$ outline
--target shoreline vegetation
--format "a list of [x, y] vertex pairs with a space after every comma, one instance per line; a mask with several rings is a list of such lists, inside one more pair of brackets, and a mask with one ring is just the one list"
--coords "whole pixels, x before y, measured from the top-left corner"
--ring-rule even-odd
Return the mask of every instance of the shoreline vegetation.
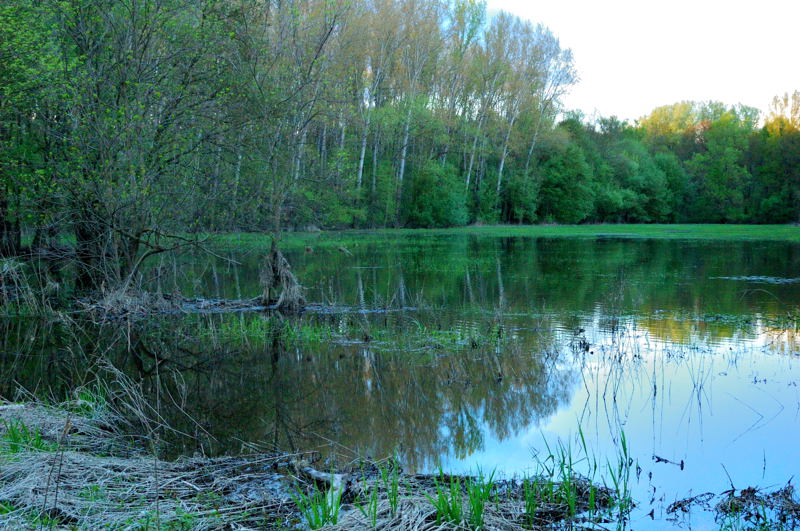
[[[151, 292], [142, 285], [124, 285], [117, 289], [104, 288], [98, 292], [84, 292], [82, 297], [61, 303], [70, 315], [84, 315], [96, 322], [105, 322], [127, 316], [139, 318], [155, 315], [279, 310], [286, 314], [295, 314], [307, 309], [313, 311], [338, 311], [335, 304], [305, 301], [305, 288], [294, 274], [290, 263], [278, 248], [294, 253], [292, 258], [296, 259], [299, 252], [307, 254], [326, 250], [354, 257], [354, 252], [365, 246], [395, 245], [402, 241], [415, 242], [421, 239], [435, 240], [453, 237], [476, 238], [546, 238], [612, 240], [662, 240], [780, 242], [800, 243], [800, 225], [704, 224], [592, 224], [570, 225], [547, 224], [543, 225], [474, 225], [461, 227], [432, 229], [314, 230], [287, 232], [278, 240], [271, 232], [235, 232], [203, 233], [192, 235], [202, 246], [201, 253], [211, 253], [221, 260], [232, 260], [226, 254], [230, 252], [256, 253], [264, 256], [260, 269], [261, 294], [241, 299], [223, 299], [187, 297], [177, 293]], [[0, 259], [0, 288], [4, 298], [6, 315], [49, 315], [54, 311], [48, 290], [57, 285], [49, 280], [43, 287], [37, 263], [27, 263], [16, 258]], [[764, 278], [768, 282], [796, 282], [794, 278]], [[64, 239], [62, 246], [69, 246], [71, 242]]]
[[[502, 479], [480, 471], [471, 476], [404, 473], [397, 461], [350, 461], [335, 471], [323, 472], [313, 453], [295, 454], [268, 451], [252, 446], [243, 455], [209, 458], [197, 455], [170, 461], [157, 457], [158, 430], [169, 428], [144, 417], [140, 398], [128, 392], [129, 403], [117, 408], [97, 389], [76, 391], [76, 399], [54, 405], [32, 400], [0, 404], [0, 529], [157, 529], [180, 530], [221, 529], [362, 529], [429, 530], [528, 529], [623, 528], [636, 504], [628, 488], [640, 468], [628, 452], [623, 432], [617, 461], [602, 464], [583, 447], [560, 443], [540, 462], [535, 475]], [[665, 510], [673, 518], [681, 518], [693, 510], [713, 512], [721, 529], [790, 529], [800, 521], [800, 507], [792, 484], [768, 491], [751, 487], [692, 496], [672, 502]], [[607, 468], [609, 481], [596, 472]], [[578, 469], [589, 469], [589, 475], [581, 475]]]
[[[563, 98], [580, 78], [572, 53], [547, 26], [504, 11], [490, 12], [484, 0], [408, 1], [209, 2], [205, 0], [163, 0], [154, 7], [148, 2], [95, 0], [73, 3], [9, 0], [0, 7], [0, 257], [67, 262], [75, 269], [74, 283], [81, 292], [137, 287], [154, 259], [187, 248], [203, 248], [193, 236], [206, 231], [269, 230], [277, 239], [286, 227], [451, 227], [479, 223], [791, 223], [800, 221], [800, 90], [776, 95], [766, 112], [734, 102], [683, 101], [659, 107], [632, 123], [613, 117], [589, 117], [565, 107]], [[66, 236], [73, 243], [67, 248], [59, 244]]]
[[[467, 236], [480, 237], [581, 238], [658, 239], [765, 241], [779, 241], [800, 242], [800, 225], [792, 224], [770, 225], [738, 224], [592, 224], [570, 225], [545, 224], [541, 225], [474, 225], [461, 227], [430, 229], [411, 228], [391, 229], [382, 228], [369, 230], [361, 229], [324, 231], [320, 230], [285, 232], [281, 240], [281, 248], [288, 249], [310, 246], [307, 251], [312, 251], [314, 247], [339, 247], [343, 244], [364, 243], [407, 237]], [[256, 232], [221, 232], [205, 234], [207, 242], [223, 249], [241, 246], [242, 248], [272, 246], [271, 234]]]
[[[158, 403], [144, 399], [137, 385], [109, 365], [94, 389], [79, 388], [68, 402], [49, 405], [24, 396], [20, 402], [0, 404], [0, 528], [111, 529], [299, 529], [525, 529], [589, 527], [624, 528], [636, 503], [629, 488], [639, 472], [638, 461], [628, 453], [624, 432], [618, 435], [617, 455], [594, 457], [580, 441], [561, 442], [536, 457], [530, 477], [502, 478], [490, 471], [476, 471], [473, 476], [452, 476], [444, 473], [406, 474], [395, 460], [376, 462], [361, 460], [323, 461], [315, 454], [289, 454], [249, 445], [241, 455], [223, 457], [185, 456], [173, 461], [162, 458], [165, 434], [173, 429], [159, 416]], [[443, 230], [290, 233], [285, 248], [330, 245], [329, 252], [356, 253], [363, 242], [394, 244], [397, 238], [472, 234], [481, 236], [685, 238], [752, 239], [765, 233], [791, 242], [800, 228], [791, 226], [625, 225], [471, 227]], [[678, 519], [694, 510], [710, 512], [723, 529], [790, 529], [800, 520], [800, 506], [790, 483], [767, 492], [753, 487], [696, 495], [672, 503], [664, 509], [669, 519]], [[271, 274], [262, 276], [264, 291], [257, 300], [280, 300], [281, 286], [296, 281], [272, 282], [277, 277], [290, 278], [288, 267], [277, 254], [260, 264]], [[260, 246], [274, 244], [269, 234], [210, 235], [209, 242], [216, 245], [252, 246], [259, 256], [266, 254]], [[129, 308], [147, 307], [147, 300], [129, 299], [127, 317], [136, 313]], [[125, 305], [111, 300], [106, 313]]]
[[[536, 476], [505, 480], [479, 472], [473, 476], [404, 473], [394, 459], [381, 462], [356, 461], [345, 464], [339, 472], [323, 472], [311, 465], [314, 454], [271, 452], [253, 447], [241, 456], [208, 458], [196, 455], [168, 462], [157, 457], [158, 430], [168, 428], [143, 417], [141, 398], [129, 393], [134, 402], [117, 410], [102, 392], [82, 390], [72, 400], [51, 406], [37, 401], [0, 403], [0, 528], [94, 529], [102, 526], [114, 529], [303, 529], [529, 529], [580, 522], [608, 522], [625, 518], [633, 504], [624, 485], [605, 486], [577, 473], [570, 450], [560, 446]], [[619, 462], [616, 469], [627, 485], [630, 463]], [[131, 425], [148, 426], [138, 437]]]

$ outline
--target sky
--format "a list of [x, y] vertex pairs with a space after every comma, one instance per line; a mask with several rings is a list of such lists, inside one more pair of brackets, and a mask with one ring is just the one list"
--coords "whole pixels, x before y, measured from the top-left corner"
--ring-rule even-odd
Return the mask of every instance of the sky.
[[774, 96], [800, 89], [800, 0], [672, 0], [668, 2], [651, 0], [488, 0], [488, 13], [504, 10], [550, 28], [559, 39], [563, 48], [571, 48], [580, 79], [563, 101], [568, 108], [581, 110], [588, 115], [614, 116], [631, 121], [647, 114], [656, 107], [685, 100], [715, 100], [730, 104], [740, 103], [758, 108], [766, 112]]

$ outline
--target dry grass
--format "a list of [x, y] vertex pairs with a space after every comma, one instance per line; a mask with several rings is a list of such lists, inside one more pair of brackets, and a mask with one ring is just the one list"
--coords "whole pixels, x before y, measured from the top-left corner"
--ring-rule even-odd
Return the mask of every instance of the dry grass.
[[[373, 479], [366, 479], [356, 482], [352, 489], [355, 493], [353, 503], [343, 506], [338, 524], [324, 527], [329, 530], [374, 529], [405, 531], [472, 530], [476, 527], [469, 522], [468, 493], [461, 489], [463, 512], [461, 521], [437, 521], [437, 510], [431, 502], [437, 495], [436, 482], [442, 483], [442, 477], [431, 475], [402, 475], [399, 479], [401, 486], [396, 508], [392, 507], [385, 489], [381, 484], [377, 508], [374, 515], [367, 514], [363, 503], [375, 484]], [[590, 516], [587, 511], [589, 498], [588, 487], [579, 496], [577, 502], [580, 507], [577, 515], [571, 516], [567, 504], [539, 501], [535, 520], [532, 524], [526, 510], [522, 485], [519, 479], [495, 482], [491, 499], [485, 504], [482, 529], [490, 530], [513, 531], [531, 529], [580, 529], [583, 522], [590, 527], [607, 519], [603, 516], [614, 501], [610, 489], [601, 488], [596, 491], [597, 512]], [[466, 478], [460, 477], [462, 487]], [[450, 476], [444, 476], [445, 483]], [[576, 477], [574, 481], [584, 481]]]
[[[222, 528], [245, 529], [275, 525], [293, 516], [294, 509], [273, 468], [282, 456], [267, 454], [209, 459], [199, 458], [164, 461], [138, 451], [116, 430], [114, 413], [91, 410], [89, 415], [80, 403], [57, 408], [38, 404], [7, 404], [0, 407], [0, 529], [30, 529], [42, 527], [61, 529], [96, 529], [102, 527], [121, 529], [209, 529]], [[28, 445], [24, 441], [11, 452], [9, 429], [24, 426], [26, 437], [39, 442]]]
[[128, 316], [144, 316], [159, 313], [175, 311], [180, 308], [180, 301], [176, 301], [174, 297], [162, 294], [130, 289], [118, 289], [114, 290], [102, 290], [96, 299], [80, 302], [81, 310], [98, 322], [102, 322], [111, 319]]
[[750, 486], [740, 491], [732, 490], [716, 504], [715, 508], [718, 514], [738, 517], [746, 521], [764, 525], [766, 529], [773, 523], [775, 528], [792, 529], [800, 525], [800, 504], [795, 497], [795, 487], [788, 483], [785, 487], [772, 491], [764, 491]]
[[[165, 427], [157, 412], [144, 399], [137, 386], [111, 367], [106, 369], [115, 388], [121, 389], [107, 402], [96, 397], [80, 398], [55, 407], [32, 402], [0, 405], [0, 529], [31, 529], [45, 527], [55, 529], [233, 529], [296, 528], [303, 519], [291, 495], [295, 488], [315, 488], [329, 480], [330, 474], [304, 474], [301, 456], [261, 452], [239, 457], [202, 458], [198, 457], [167, 461], [145, 452], [118, 428], [124, 425], [144, 428], [145, 440], [151, 447], [157, 446], [157, 431]], [[468, 512], [469, 498], [466, 478], [458, 478], [458, 490], [464, 508], [461, 520], [439, 521], [433, 501], [437, 495], [437, 487], [451, 481], [450, 476], [409, 475], [396, 471], [394, 498], [389, 492], [392, 481], [386, 479], [389, 468], [356, 462], [349, 473], [338, 475], [347, 486], [337, 524], [324, 529], [449, 530], [476, 528]], [[526, 512], [524, 489], [519, 481], [492, 482], [483, 512], [481, 529], [513, 530], [575, 526], [588, 506], [588, 488], [577, 489], [577, 514], [564, 504], [539, 500], [534, 523]], [[595, 519], [613, 504], [612, 493], [606, 488], [594, 490]], [[25, 426], [25, 440], [9, 445], [11, 426]], [[363, 510], [371, 492], [377, 492], [373, 513], [368, 514]], [[110, 401], [122, 404], [116, 411]], [[574, 478], [573, 484], [582, 484], [580, 478]]]
[[56, 407], [38, 403], [8, 404], [0, 406], [0, 438], [8, 431], [9, 423], [17, 422], [40, 434], [43, 440], [57, 444], [62, 440], [69, 440], [72, 448], [88, 451], [104, 452], [113, 447], [118, 447], [118, 442], [121, 436], [117, 429], [116, 417], [109, 412], [103, 411], [92, 412], [92, 418], [70, 412], [83, 409], [85, 405], [79, 400]]
[[240, 528], [256, 527], [292, 514], [293, 510], [286, 499], [275, 494], [277, 488], [264, 479], [272, 476], [267, 472], [277, 458], [269, 456], [211, 459], [188, 459], [175, 462], [158, 461], [146, 456], [125, 458], [105, 457], [74, 451], [53, 452], [25, 453], [15, 459], [5, 459], [0, 466], [0, 499], [14, 509], [9, 516], [30, 524], [48, 517], [60, 526], [93, 529], [103, 527], [135, 529], [170, 525], [188, 529], [212, 529], [236, 524]]

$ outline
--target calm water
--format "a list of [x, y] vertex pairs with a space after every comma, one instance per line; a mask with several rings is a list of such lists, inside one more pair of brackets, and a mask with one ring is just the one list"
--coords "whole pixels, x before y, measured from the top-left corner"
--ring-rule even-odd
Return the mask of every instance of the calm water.
[[[536, 454], [559, 441], [576, 446], [580, 429], [595, 456], [615, 460], [623, 431], [639, 471], [634, 487], [633, 529], [661, 529], [669, 523], [695, 529], [716, 529], [712, 516], [694, 513], [672, 522], [664, 510], [674, 500], [709, 491], [718, 493], [730, 488], [782, 486], [800, 470], [800, 453], [796, 450], [800, 429], [800, 349], [796, 328], [779, 321], [800, 304], [800, 248], [797, 244], [564, 238], [546, 239], [453, 235], [354, 239], [346, 244], [353, 255], [323, 247], [286, 253], [313, 301], [325, 307], [305, 314], [289, 338], [271, 335], [266, 315], [257, 314], [174, 315], [135, 324], [91, 327], [79, 335], [36, 320], [5, 323], [0, 394], [8, 395], [17, 383], [58, 395], [83, 382], [92, 363], [106, 354], [154, 396], [157, 389], [164, 413], [179, 430], [194, 437], [174, 437], [171, 453], [236, 452], [249, 442], [381, 458], [395, 453], [410, 471], [494, 469], [509, 476], [533, 471]], [[243, 249], [231, 254], [237, 264], [190, 255], [155, 268], [160, 289], [211, 298], [244, 298], [258, 294], [258, 265], [263, 250]]]

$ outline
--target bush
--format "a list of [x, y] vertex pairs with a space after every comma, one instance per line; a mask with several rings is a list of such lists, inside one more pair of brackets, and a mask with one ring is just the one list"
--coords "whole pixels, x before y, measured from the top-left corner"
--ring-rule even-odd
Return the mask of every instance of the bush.
[[449, 164], [441, 164], [435, 161], [430, 161], [413, 174], [409, 193], [407, 194], [404, 207], [406, 223], [411, 226], [424, 228], [463, 225], [467, 223], [467, 215], [464, 184], [461, 180], [455, 167]]
[[552, 218], [561, 223], [578, 223], [586, 219], [594, 209], [594, 201], [591, 188], [592, 176], [592, 171], [586, 160], [582, 151], [576, 144], [570, 144], [563, 150], [555, 150], [543, 161], [540, 168], [543, 178], [540, 194], [539, 213], [540, 217], [547, 219]]

